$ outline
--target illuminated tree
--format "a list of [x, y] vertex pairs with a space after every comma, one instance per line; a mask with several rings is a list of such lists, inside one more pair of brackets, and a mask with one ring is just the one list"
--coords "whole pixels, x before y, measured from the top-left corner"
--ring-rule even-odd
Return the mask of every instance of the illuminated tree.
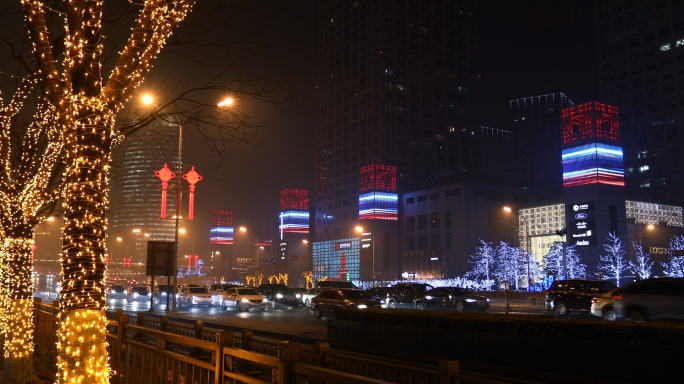
[[637, 244], [633, 242], [633, 246], [636, 252], [636, 263], [630, 261], [630, 270], [641, 280], [648, 279], [651, 275], [653, 263], [650, 258], [650, 253], [644, 253], [642, 243]]
[[312, 288], [314, 287], [314, 283], [313, 280], [314, 276], [313, 271], [306, 271], [301, 274], [306, 280], [306, 286], [307, 288], [311, 287]]
[[494, 274], [496, 259], [496, 254], [494, 248], [488, 243], [481, 239], [480, 240], [481, 245], [476, 248], [476, 253], [470, 256], [473, 261], [469, 261], [473, 266], [472, 270], [465, 275], [477, 278], [482, 278], [485, 280], [490, 280]]
[[[495, 260], [496, 264], [494, 274], [500, 281], [505, 280], [514, 285], [516, 290], [520, 289], [521, 277], [527, 275], [528, 263], [527, 257], [525, 255], [519, 248], [511, 247], [508, 243], [502, 242], [495, 248]], [[532, 267], [530, 264], [530, 270]]]
[[669, 247], [670, 253], [668, 262], [661, 262], [664, 272], [664, 274], [670, 277], [675, 277], [679, 278], [684, 277], [684, 256], [681, 255], [684, 250], [684, 236], [676, 236], [669, 241]]
[[287, 285], [288, 284], [288, 280], [289, 274], [279, 274], [279, 278], [282, 280], [283, 284]]
[[[548, 254], [544, 255], [542, 262], [544, 272], [549, 276], [561, 277], [563, 272], [563, 243], [559, 242], [554, 242]], [[586, 265], [581, 263], [580, 255], [577, 253], [576, 246], [570, 246], [565, 249], [565, 251], [567, 278], [586, 278]]]
[[609, 242], [603, 244], [606, 254], [599, 256], [600, 261], [598, 265], [598, 269], [606, 272], [603, 278], [608, 279], [614, 278], [618, 287], [620, 286], [620, 280], [625, 277], [625, 272], [629, 271], [629, 261], [626, 257], [626, 253], [624, 245], [615, 232], [610, 232], [606, 238]]

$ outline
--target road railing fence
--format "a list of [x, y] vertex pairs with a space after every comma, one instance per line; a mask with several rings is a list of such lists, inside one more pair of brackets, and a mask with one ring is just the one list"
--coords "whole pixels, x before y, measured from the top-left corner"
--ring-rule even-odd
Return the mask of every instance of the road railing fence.
[[[200, 322], [192, 324], [172, 323], [165, 317], [158, 318], [146, 317], [144, 313], [133, 316], [119, 312], [108, 312], [107, 342], [112, 373], [110, 384], [164, 383], [169, 384], [230, 384], [248, 383], [252, 384], [325, 383], [335, 384], [359, 383], [449, 384], [454, 383], [513, 383], [517, 381], [502, 377], [462, 371], [458, 361], [444, 360], [436, 367], [413, 364], [409, 362], [386, 359], [330, 349], [328, 342], [318, 342], [313, 345], [302, 345], [298, 343], [254, 336], [251, 330], [237, 332], [207, 328]], [[52, 364], [56, 355], [56, 338], [59, 314], [59, 303], [46, 304], [36, 299], [36, 350]]]

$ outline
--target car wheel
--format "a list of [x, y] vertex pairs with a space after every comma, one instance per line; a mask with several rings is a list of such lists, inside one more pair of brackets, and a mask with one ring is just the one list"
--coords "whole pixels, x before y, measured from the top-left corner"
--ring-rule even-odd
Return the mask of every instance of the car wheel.
[[454, 307], [455, 310], [461, 312], [464, 310], [465, 306], [463, 302], [463, 301], [459, 301], [461, 300], [455, 302]]
[[608, 321], [615, 321], [616, 319], [616, 314], [613, 308], [611, 307], [606, 307], [608, 308], [604, 308], [602, 312], [602, 319]]
[[569, 315], [568, 310], [567, 304], [561, 301], [560, 301], [555, 304], [554, 308], [555, 314], [559, 317], [566, 317]]
[[387, 305], [388, 308], [395, 309], [397, 308], [397, 305], [395, 301], [391, 300], [390, 300]]
[[318, 307], [315, 307], [314, 310], [314, 315], [316, 319], [320, 319], [324, 316]]
[[421, 301], [419, 301], [415, 303], [415, 308], [418, 310], [422, 310], [426, 309], [424, 307], [424, 303]]
[[222, 310], [227, 310], [227, 302], [225, 300], [221, 300], [221, 307], [224, 309]]
[[239, 302], [236, 302], [235, 307], [236, 311], [240, 312], [241, 310], [242, 312], [242, 308]]
[[644, 312], [642, 310], [638, 309], [632, 309], [628, 312], [627, 316], [630, 321], [641, 322], [645, 322], [646, 320], [646, 316]]

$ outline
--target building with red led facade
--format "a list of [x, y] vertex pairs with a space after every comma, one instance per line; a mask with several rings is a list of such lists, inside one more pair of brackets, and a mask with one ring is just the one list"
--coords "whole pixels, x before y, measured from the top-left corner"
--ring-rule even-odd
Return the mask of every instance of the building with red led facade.
[[287, 273], [289, 277], [290, 286], [304, 286], [305, 282], [301, 275], [303, 271], [311, 270], [311, 258], [310, 245], [313, 241], [310, 234], [309, 190], [300, 189], [285, 189], [280, 192], [280, 209], [278, 223], [278, 236], [279, 246], [278, 255], [275, 261], [278, 273]]

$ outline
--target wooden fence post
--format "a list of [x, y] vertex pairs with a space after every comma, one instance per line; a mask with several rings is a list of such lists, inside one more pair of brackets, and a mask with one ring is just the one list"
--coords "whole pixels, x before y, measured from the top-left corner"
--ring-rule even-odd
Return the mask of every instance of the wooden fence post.
[[127, 351], [126, 345], [124, 341], [127, 337], [127, 332], [125, 328], [127, 326], [129, 319], [129, 315], [124, 313], [119, 313], [118, 320], [117, 336], [117, 340], [115, 350], [112, 354], [117, 359], [116, 367], [118, 370], [118, 378], [117, 382], [122, 384], [125, 377], [125, 363], [126, 359], [125, 358]]
[[277, 350], [277, 356], [280, 361], [278, 368], [272, 368], [272, 383], [277, 384], [282, 384], [294, 382], [294, 380], [291, 376], [292, 368], [292, 364], [300, 362], [300, 343], [285, 341], [287, 342], [280, 343]]
[[216, 333], [216, 339], [219, 346], [218, 351], [218, 355], [212, 357], [212, 362], [214, 363], [216, 371], [215, 383], [219, 383], [223, 382], [223, 373], [226, 369], [232, 372], [233, 368], [233, 360], [227, 355], [224, 356], [224, 347], [233, 348], [234, 338], [233, 332], [229, 330], [222, 330]]
[[52, 346], [49, 360], [52, 366], [56, 366], [57, 348], [57, 336], [59, 328], [60, 314], [61, 309], [60, 304], [58, 300], [54, 300], [52, 304], [53, 304], [52, 311], [53, 316], [52, 331], [52, 335], [54, 335], [54, 343], [52, 343]]
[[243, 330], [242, 335], [242, 339], [241, 348], [245, 350], [251, 351], [252, 349], [253, 333], [253, 331], [249, 330]]
[[458, 375], [460, 371], [460, 362], [456, 360], [439, 360], [440, 382], [442, 384], [449, 384], [453, 383], [458, 382]]
[[327, 354], [329, 351], [329, 342], [316, 342], [314, 346], [315, 348], [315, 360], [314, 364], [320, 367], [328, 368], [328, 358]]

